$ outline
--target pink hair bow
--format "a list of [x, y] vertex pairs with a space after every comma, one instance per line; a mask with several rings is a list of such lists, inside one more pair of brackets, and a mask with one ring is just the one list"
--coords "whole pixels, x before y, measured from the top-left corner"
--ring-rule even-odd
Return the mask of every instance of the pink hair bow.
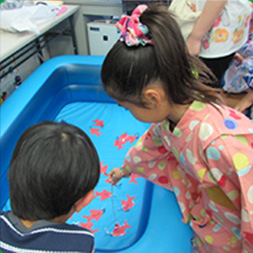
[[132, 16], [125, 16], [120, 19], [116, 24], [116, 28], [120, 30], [121, 31], [121, 35], [120, 40], [125, 42], [127, 46], [137, 46], [140, 44], [144, 46], [147, 44], [154, 44], [149, 33], [149, 31], [148, 27], [140, 22], [139, 18], [140, 16], [148, 7], [147, 5], [138, 5], [134, 10], [131, 15]]

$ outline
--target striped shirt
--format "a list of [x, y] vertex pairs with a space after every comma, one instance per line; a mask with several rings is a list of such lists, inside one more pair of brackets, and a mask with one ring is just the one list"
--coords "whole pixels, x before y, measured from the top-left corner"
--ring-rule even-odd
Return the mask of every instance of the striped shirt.
[[17, 216], [16, 216], [11, 212], [4, 212], [0, 211], [0, 252], [31, 253], [49, 253], [58, 252], [64, 253], [66, 252], [71, 253], [78, 252], [87, 253], [94, 252], [94, 235], [88, 230], [79, 226], [62, 223], [56, 223], [51, 221], [41, 220], [34, 223], [31, 228], [25, 227]]

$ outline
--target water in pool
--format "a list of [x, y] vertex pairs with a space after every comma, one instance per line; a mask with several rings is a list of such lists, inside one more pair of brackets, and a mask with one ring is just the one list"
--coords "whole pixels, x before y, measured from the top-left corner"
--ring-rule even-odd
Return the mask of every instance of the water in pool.
[[142, 208], [149, 209], [150, 200], [148, 192], [152, 191], [152, 187], [146, 181], [139, 177], [134, 175], [127, 179], [122, 179], [117, 185], [112, 187], [108, 181], [108, 174], [111, 169], [122, 165], [127, 150], [136, 143], [138, 137], [148, 128], [149, 124], [144, 124], [135, 120], [129, 112], [116, 104], [104, 103], [93, 103], [79, 102], [66, 105], [58, 114], [55, 120], [59, 121], [63, 120], [79, 127], [87, 133], [96, 147], [99, 155], [100, 160], [101, 174], [99, 182], [95, 189], [95, 198], [88, 207], [84, 209], [79, 213], [74, 214], [68, 221], [68, 223], [76, 224], [88, 228], [94, 232], [96, 241], [96, 248], [106, 250], [118, 250], [126, 247], [134, 243], [142, 233], [147, 222], [148, 215], [149, 211]]

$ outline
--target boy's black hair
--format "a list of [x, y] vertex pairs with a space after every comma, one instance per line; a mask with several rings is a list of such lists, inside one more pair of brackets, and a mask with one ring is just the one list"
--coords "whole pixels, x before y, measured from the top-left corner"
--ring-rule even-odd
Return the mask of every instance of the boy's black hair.
[[15, 215], [25, 220], [37, 220], [44, 219], [48, 220], [63, 215], [68, 214], [75, 202], [84, 196], [95, 187], [99, 179], [100, 173], [99, 158], [96, 150], [90, 139], [82, 130], [75, 126], [63, 122], [59, 123], [50, 121], [46, 121], [34, 125], [28, 128], [21, 136], [16, 145], [12, 158], [8, 175], [10, 187], [10, 197], [12, 210]]
[[[191, 56], [188, 51], [179, 27], [172, 15], [162, 4], [152, 4], [140, 15], [140, 22], [148, 27], [154, 45], [148, 45], [128, 46], [123, 42], [119, 40], [112, 48], [107, 55], [102, 66], [101, 76], [104, 88], [108, 95], [119, 101], [126, 102], [130, 102], [145, 107], [145, 103], [142, 100], [142, 94], [145, 88], [151, 83], [157, 81], [162, 83], [168, 97], [169, 102], [180, 104], [187, 104], [195, 100], [211, 103], [217, 101], [218, 96], [214, 90], [203, 83], [207, 84], [211, 82], [209, 77], [212, 76], [209, 69], [196, 57]], [[193, 73], [197, 73], [197, 77]]]

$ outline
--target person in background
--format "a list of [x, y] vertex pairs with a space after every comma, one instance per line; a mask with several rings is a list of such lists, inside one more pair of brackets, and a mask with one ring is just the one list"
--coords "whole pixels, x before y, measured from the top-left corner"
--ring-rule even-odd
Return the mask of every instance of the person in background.
[[122, 0], [122, 10], [124, 14], [130, 15], [133, 11], [138, 5], [143, 4], [149, 5], [153, 3], [163, 3], [165, 5], [169, 6], [172, 1], [173, 0], [144, 0], [140, 1], [134, 0]]
[[253, 119], [253, 3], [251, 3], [251, 9], [252, 11], [250, 24], [250, 28], [247, 42], [238, 50], [228, 69], [226, 71], [223, 78], [223, 90], [226, 91], [222, 94], [226, 103], [237, 110], [243, 112], [251, 119]]
[[250, 20], [250, 8], [248, 0], [238, 0], [234, 1], [228, 0], [217, 0], [219, 1], [207, 0], [202, 1], [196, 0], [190, 0], [191, 7], [195, 12], [202, 11], [187, 41], [187, 45], [189, 52], [193, 55], [198, 55], [202, 60], [212, 71], [218, 80], [215, 85], [215, 87], [221, 87], [221, 79], [237, 51], [243, 46], [247, 39]]
[[93, 190], [99, 179], [100, 172], [99, 159], [95, 148], [88, 136], [81, 129], [63, 122], [59, 123], [48, 121], [33, 125], [22, 134], [17, 143], [11, 159], [10, 168], [8, 174], [10, 189], [10, 199], [12, 211], [6, 212], [0, 212], [0, 225], [1, 229], [0, 238], [0, 252], [94, 252], [94, 235], [88, 230], [78, 226], [65, 223], [71, 216], [74, 212], [78, 212], [87, 205], [88, 205], [93, 198]]
[[108, 95], [112, 98], [121, 106], [129, 110], [135, 118], [143, 122], [152, 123], [150, 127], [127, 153], [123, 166], [111, 170], [109, 174], [110, 181], [114, 184], [133, 173], [137, 174], [154, 183], [173, 191], [176, 197], [183, 216], [182, 222], [189, 223], [193, 230], [198, 252], [251, 252], [253, 248], [253, 185], [253, 162], [252, 158], [253, 148], [253, 124], [245, 115], [221, 104], [220, 99], [216, 90], [204, 84], [208, 82], [209, 75], [205, 65], [197, 57], [190, 55], [178, 25], [167, 9], [160, 5], [139, 5], [130, 16], [123, 17], [116, 25], [121, 31], [121, 38], [112, 48], [106, 56], [102, 66], [101, 77], [104, 88]]

